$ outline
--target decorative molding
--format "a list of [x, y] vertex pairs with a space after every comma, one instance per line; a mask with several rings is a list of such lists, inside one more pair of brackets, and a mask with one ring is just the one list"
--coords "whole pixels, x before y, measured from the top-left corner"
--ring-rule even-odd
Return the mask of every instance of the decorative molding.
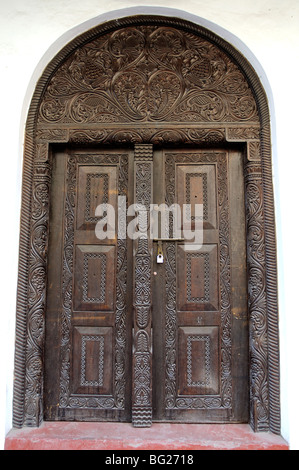
[[51, 78], [45, 90], [43, 100], [39, 108], [38, 123], [39, 128], [52, 124], [122, 123], [133, 122], [186, 122], [258, 122], [258, 112], [255, 99], [244, 75], [231, 58], [210, 41], [191, 33], [184, 33], [178, 29], [168, 26], [143, 25], [120, 29], [108, 34], [95, 38], [73, 52]]
[[147, 220], [149, 220], [150, 208], [152, 201], [152, 174], [153, 146], [146, 144], [144, 145], [136, 145], [134, 150], [135, 172], [135, 203], [137, 207], [142, 205], [143, 213], [141, 219], [141, 224], [146, 218], [146, 226], [143, 227], [144, 233], [135, 241], [134, 272], [134, 297], [133, 301], [135, 309], [133, 346], [133, 380], [132, 403], [132, 423], [134, 427], [147, 427], [151, 426], [152, 420], [152, 339], [151, 310], [152, 306], [151, 293], [151, 278], [152, 274], [151, 263], [151, 242], [148, 236], [147, 230]]
[[[177, 338], [175, 333], [177, 329], [176, 298], [176, 249], [174, 243], [167, 243], [165, 264], [166, 280], [165, 345], [166, 369], [165, 380], [165, 406], [166, 410], [191, 408], [195, 409], [231, 409], [232, 399], [231, 359], [232, 353], [230, 295], [231, 290], [230, 277], [230, 236], [228, 224], [228, 209], [227, 158], [226, 153], [208, 151], [199, 153], [168, 153], [166, 158], [165, 171], [166, 203], [170, 206], [174, 203], [176, 178], [175, 171], [176, 163], [217, 163], [218, 173], [219, 225], [219, 239], [221, 246], [219, 263], [220, 261], [221, 323], [221, 392], [211, 400], [210, 394], [199, 399], [191, 396], [187, 398], [177, 396], [176, 386], [178, 373], [176, 364]], [[205, 258], [205, 272], [208, 267], [207, 258]], [[187, 270], [187, 296], [188, 292], [188, 268]], [[207, 295], [207, 286], [205, 282], [205, 295]]]
[[27, 327], [26, 362], [25, 391], [24, 414], [24, 424], [30, 426], [37, 426], [41, 423], [43, 410], [43, 351], [45, 324], [45, 302], [47, 274], [47, 245], [49, 226], [49, 197], [51, 177], [51, 165], [47, 162], [36, 162], [33, 171], [33, 183], [31, 217], [31, 227], [30, 231], [31, 237], [31, 250], [29, 274]]
[[[74, 209], [76, 197], [77, 164], [83, 163], [91, 165], [115, 163], [119, 165], [119, 194], [123, 195], [127, 188], [128, 178], [128, 156], [123, 154], [103, 154], [99, 156], [93, 155], [75, 155], [68, 156], [67, 173], [67, 187], [65, 203], [64, 249], [63, 258], [62, 303], [60, 340], [61, 358], [59, 408], [87, 407], [91, 396], [72, 396], [70, 388], [71, 319], [73, 286], [73, 265], [74, 217]], [[117, 277], [115, 325], [115, 387], [113, 396], [93, 397], [93, 407], [104, 409], [123, 409], [125, 400], [125, 361], [126, 339], [126, 286], [127, 264], [126, 244], [125, 240], [118, 240], [117, 249]], [[88, 265], [88, 258], [93, 257], [101, 258], [102, 267], [106, 267], [106, 254], [85, 253], [83, 269], [83, 274], [87, 275]], [[101, 269], [101, 294], [105, 295], [105, 269]], [[84, 301], [93, 302], [103, 302], [102, 296], [98, 299], [83, 298]], [[83, 297], [88, 294], [83, 280]]]
[[[208, 387], [210, 384], [211, 375], [210, 352], [210, 345], [211, 339], [209, 335], [188, 335], [187, 340], [187, 386], [192, 387]], [[204, 357], [205, 369], [205, 379], [201, 381], [193, 381], [192, 352], [192, 342], [204, 342], [204, 349], [205, 353]]]
[[267, 295], [265, 269], [266, 269], [265, 258], [264, 208], [263, 201], [262, 172], [261, 167], [259, 162], [248, 162], [245, 168], [247, 239], [248, 302], [249, 316], [250, 353], [251, 369], [250, 385], [251, 427], [257, 431], [264, 431], [269, 429], [269, 394], [268, 369]]

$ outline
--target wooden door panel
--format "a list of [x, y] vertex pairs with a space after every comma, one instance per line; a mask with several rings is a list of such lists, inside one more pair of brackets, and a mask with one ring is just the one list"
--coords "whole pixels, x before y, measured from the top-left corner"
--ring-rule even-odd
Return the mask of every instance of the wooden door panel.
[[[162, 387], [155, 394], [156, 419], [183, 422], [241, 422], [248, 417], [247, 403], [248, 387], [245, 377], [248, 363], [247, 343], [242, 344], [238, 336], [241, 327], [246, 329], [247, 308], [244, 296], [246, 289], [244, 234], [245, 221], [244, 214], [244, 192], [241, 181], [233, 182], [234, 171], [242, 169], [242, 155], [233, 152], [209, 150], [163, 151], [163, 189], [157, 189], [155, 203], [180, 204], [203, 204], [203, 243], [201, 247], [171, 240], [163, 242], [164, 265], [156, 266], [157, 274], [153, 284], [154, 296], [161, 299], [163, 307], [156, 300], [155, 305], [158, 314], [153, 313], [154, 323], [154, 339], [157, 334], [154, 373]], [[243, 265], [243, 273], [235, 290], [232, 284], [236, 276]], [[195, 221], [193, 212], [182, 222], [181, 228]], [[234, 315], [236, 309], [241, 312], [242, 322], [237, 321]], [[159, 361], [165, 363], [164, 372], [157, 370]], [[243, 376], [241, 382], [236, 378]]]
[[217, 245], [208, 244], [210, 245], [203, 245], [201, 249], [194, 251], [186, 250], [184, 245], [177, 245], [177, 285], [181, 287], [177, 290], [177, 307], [178, 311], [219, 311], [219, 285], [217, 281], [218, 277], [218, 254]]
[[178, 356], [179, 360], [178, 369], [178, 395], [219, 395], [219, 328], [215, 326], [211, 327], [206, 327], [178, 327]]
[[84, 166], [86, 165], [78, 167], [78, 188], [80, 188], [77, 194], [77, 203], [76, 220], [77, 230], [84, 230], [88, 229], [94, 231], [98, 219], [95, 214], [97, 206], [101, 204], [108, 204], [116, 208], [117, 200], [117, 167], [102, 166]]
[[83, 327], [75, 326], [73, 332], [73, 358], [72, 362], [73, 366], [72, 374], [73, 394], [94, 395], [112, 395], [113, 375], [113, 364], [111, 350], [111, 346], [113, 343], [113, 328], [91, 327]]
[[115, 289], [111, 287], [115, 285], [116, 258], [115, 257], [115, 246], [93, 245], [77, 245], [75, 253], [74, 283], [73, 292], [73, 304], [74, 310], [91, 311], [99, 311], [108, 310], [113, 312], [115, 303], [114, 299], [115, 295]]
[[[103, 219], [104, 213], [99, 216], [96, 210], [99, 204], [109, 204], [113, 207], [117, 221], [118, 196], [126, 196], [128, 203], [128, 170], [131, 154], [127, 151], [109, 151], [101, 152], [93, 150], [68, 150], [54, 155], [53, 180], [59, 182], [51, 200], [52, 214], [50, 234], [50, 259], [56, 260], [49, 265], [48, 298], [48, 316], [46, 320], [46, 376], [45, 418], [51, 420], [130, 420], [130, 404], [131, 382], [128, 378], [131, 371], [131, 335], [132, 313], [128, 304], [129, 292], [128, 287], [128, 240], [117, 238], [117, 222], [114, 235], [108, 239], [98, 238], [95, 230], [97, 223]], [[61, 231], [61, 238], [56, 237], [57, 231]]]
[[[51, 420], [67, 420], [132, 421], [135, 426], [149, 426], [153, 417], [157, 421], [198, 422], [246, 422], [248, 415], [247, 403], [248, 389], [247, 363], [248, 335], [246, 296], [244, 192], [241, 179], [235, 182], [234, 175], [242, 172], [242, 155], [238, 152], [219, 150], [152, 151], [152, 146], [140, 146], [134, 152], [124, 151], [69, 150], [55, 155], [51, 209], [49, 272], [46, 327], [45, 418]], [[148, 212], [151, 204], [192, 205], [180, 225], [183, 238], [185, 227], [195, 229], [194, 204], [203, 204], [203, 246], [192, 246], [191, 242], [162, 240], [164, 263], [156, 264], [157, 244], [146, 238], [132, 240], [117, 237], [118, 196], [126, 196], [127, 208], [131, 202], [145, 204]], [[101, 217], [95, 212], [99, 204], [109, 204], [115, 209], [115, 235], [107, 239], [98, 239], [95, 229]]]
[[[206, 165], [202, 164], [202, 165], [191, 164], [187, 165], [183, 164], [176, 164], [176, 177], [177, 181], [176, 186], [176, 194], [177, 202], [182, 209], [184, 204], [191, 204], [191, 211], [193, 211], [195, 204], [203, 204], [203, 223], [204, 229], [213, 229], [217, 228], [217, 216], [216, 193], [216, 167], [214, 164]], [[190, 215], [192, 221], [194, 221], [195, 216], [193, 212]], [[188, 218], [185, 219], [189, 222]]]

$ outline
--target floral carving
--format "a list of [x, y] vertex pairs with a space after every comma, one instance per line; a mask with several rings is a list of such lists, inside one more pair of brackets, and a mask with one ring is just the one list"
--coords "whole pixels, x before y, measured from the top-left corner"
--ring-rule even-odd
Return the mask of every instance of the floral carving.
[[245, 78], [239, 69], [228, 56], [210, 42], [191, 34], [184, 35], [174, 28], [144, 26], [121, 29], [112, 34], [108, 34], [87, 43], [70, 56], [61, 68], [53, 75], [45, 94], [39, 113], [39, 124], [77, 122], [75, 123], [156, 121], [177, 122], [235, 122], [258, 121], [258, 117], [255, 100]]

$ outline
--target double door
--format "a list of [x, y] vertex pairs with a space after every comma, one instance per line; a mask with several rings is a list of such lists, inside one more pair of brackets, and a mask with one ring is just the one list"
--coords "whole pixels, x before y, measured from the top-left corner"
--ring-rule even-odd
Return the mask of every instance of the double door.
[[52, 181], [46, 327], [44, 402], [45, 420], [109, 421], [132, 422], [136, 426], [150, 426], [152, 421], [203, 422], [248, 422], [248, 337], [246, 271], [245, 221], [242, 154], [238, 150], [216, 149], [167, 149], [154, 151], [151, 145], [136, 145], [131, 149], [64, 149], [53, 153], [53, 177]]

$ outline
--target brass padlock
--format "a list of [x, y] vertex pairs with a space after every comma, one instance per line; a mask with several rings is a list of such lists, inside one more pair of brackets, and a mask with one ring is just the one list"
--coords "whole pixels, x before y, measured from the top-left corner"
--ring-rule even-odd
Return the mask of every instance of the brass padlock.
[[164, 262], [164, 258], [162, 254], [158, 254], [157, 257], [157, 262], [158, 264], [162, 264]]
[[160, 242], [158, 245], [157, 262], [159, 264], [165, 263], [164, 262], [164, 258], [162, 250], [162, 246]]

